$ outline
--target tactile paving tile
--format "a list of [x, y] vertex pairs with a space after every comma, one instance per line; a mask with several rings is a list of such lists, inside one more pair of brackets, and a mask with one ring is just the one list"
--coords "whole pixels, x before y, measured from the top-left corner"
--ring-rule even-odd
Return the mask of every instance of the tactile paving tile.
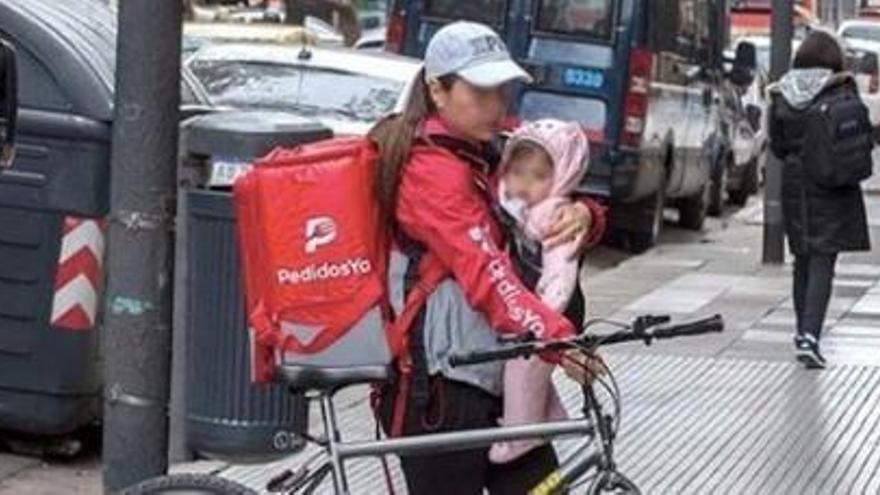
[[[671, 356], [612, 354], [609, 358], [622, 394], [623, 417], [615, 454], [621, 470], [648, 494], [842, 494], [879, 494], [880, 485], [880, 368], [868, 366], [835, 366], [823, 371], [806, 371], [797, 363]], [[349, 477], [353, 494], [386, 494], [384, 477], [378, 460], [360, 460], [350, 462]], [[375, 426], [365, 401], [339, 410], [342, 430], [349, 438], [370, 438]], [[295, 466], [302, 455], [268, 466], [231, 467], [222, 474], [258, 489], [284, 466]], [[560, 375], [556, 377], [565, 406], [574, 412], [580, 405], [580, 388]], [[396, 462], [391, 462], [397, 493], [406, 493]], [[562, 459], [578, 444], [577, 440], [556, 444]], [[318, 493], [333, 493], [329, 486]]]

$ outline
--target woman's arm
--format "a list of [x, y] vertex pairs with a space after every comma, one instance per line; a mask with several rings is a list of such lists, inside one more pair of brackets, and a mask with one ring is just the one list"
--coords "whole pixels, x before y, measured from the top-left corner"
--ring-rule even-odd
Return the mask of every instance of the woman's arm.
[[464, 292], [469, 304], [484, 314], [492, 327], [501, 332], [518, 333], [528, 330], [544, 338], [552, 338], [571, 335], [575, 328], [562, 316], [541, 302], [537, 296], [526, 289], [516, 275], [507, 253], [497, 247], [490, 234], [490, 226], [494, 222], [486, 205], [475, 189], [468, 166], [444, 155], [425, 153], [415, 153], [407, 165], [399, 187], [397, 221], [409, 236], [425, 245], [452, 273]]

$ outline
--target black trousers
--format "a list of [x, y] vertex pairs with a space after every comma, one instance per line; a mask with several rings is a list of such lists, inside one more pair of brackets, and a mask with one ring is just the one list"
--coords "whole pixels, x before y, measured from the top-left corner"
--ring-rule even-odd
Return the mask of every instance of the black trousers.
[[[400, 457], [409, 493], [416, 495], [482, 495], [485, 488], [492, 495], [524, 495], [558, 467], [558, 460], [552, 446], [545, 445], [508, 464], [496, 465], [488, 462], [488, 447], [458, 452], [429, 454]], [[497, 421], [503, 408], [501, 400], [475, 387], [440, 377], [431, 377], [430, 382], [430, 393], [427, 402], [409, 399], [404, 426], [404, 435], [456, 431], [497, 426]], [[381, 413], [384, 430], [389, 432], [394, 388], [390, 386], [382, 393]]]
[[793, 282], [793, 296], [797, 322], [797, 332], [801, 335], [812, 334], [818, 341], [823, 327], [831, 294], [837, 254], [829, 254], [817, 253], [811, 254], [795, 255]]

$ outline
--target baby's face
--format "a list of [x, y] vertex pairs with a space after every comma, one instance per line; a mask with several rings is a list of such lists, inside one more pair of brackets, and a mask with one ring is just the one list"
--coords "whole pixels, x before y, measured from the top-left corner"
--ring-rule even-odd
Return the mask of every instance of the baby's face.
[[527, 153], [512, 161], [509, 165], [503, 179], [506, 186], [507, 195], [524, 201], [528, 206], [532, 206], [548, 197], [551, 191], [553, 178], [553, 170], [550, 158], [543, 153]]

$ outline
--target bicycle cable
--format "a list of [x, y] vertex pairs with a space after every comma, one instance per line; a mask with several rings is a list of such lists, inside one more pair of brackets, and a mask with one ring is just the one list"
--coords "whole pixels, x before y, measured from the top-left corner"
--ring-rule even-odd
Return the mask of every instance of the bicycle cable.
[[[616, 380], [608, 365], [601, 356], [597, 356], [596, 360], [601, 365], [604, 370], [603, 374], [608, 376], [611, 381], [610, 386], [601, 375], [597, 374], [593, 377], [605, 390], [611, 399], [614, 406], [614, 419], [613, 432], [616, 437], [619, 431], [622, 412], [622, 404], [620, 398], [620, 390]], [[565, 358], [579, 367], [585, 372], [591, 375], [595, 374], [587, 366], [571, 358]], [[587, 352], [591, 353], [595, 350], [577, 342], [573, 342], [574, 346], [583, 352]]]
[[621, 322], [621, 321], [605, 318], [594, 318], [589, 320], [588, 320], [582, 325], [581, 330], [583, 332], [598, 324], [602, 323], [619, 328], [624, 330], [628, 330], [632, 328], [632, 324]]

